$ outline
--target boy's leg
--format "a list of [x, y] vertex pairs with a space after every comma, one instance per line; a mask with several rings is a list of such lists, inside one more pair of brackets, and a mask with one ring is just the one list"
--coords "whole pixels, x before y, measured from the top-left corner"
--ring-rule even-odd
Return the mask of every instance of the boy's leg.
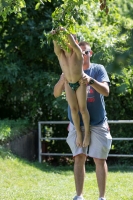
[[80, 127], [80, 121], [79, 112], [78, 114], [79, 110], [78, 103], [75, 91], [72, 90], [67, 82], [65, 82], [65, 87], [66, 97], [71, 110], [71, 113], [73, 121], [75, 127], [77, 132], [77, 136], [76, 141], [77, 146], [82, 146], [82, 135]]
[[[75, 144], [76, 138], [76, 130], [73, 124], [71, 122], [69, 125], [69, 133], [66, 141], [67, 141], [68, 144], [72, 152], [74, 159], [74, 175], [76, 191], [76, 197], [73, 199], [76, 199], [78, 195], [79, 197], [80, 195], [81, 199], [84, 199], [82, 195], [83, 195], [83, 190], [85, 174], [85, 164], [88, 148], [88, 147], [85, 148], [81, 147], [77, 147], [76, 142]], [[84, 134], [84, 128], [82, 127], [81, 126], [82, 134]]]
[[89, 145], [90, 141], [90, 117], [89, 112], [87, 108], [87, 97], [86, 86], [85, 84], [81, 84], [77, 90], [76, 92], [79, 108], [80, 112], [82, 116], [83, 121], [85, 129], [85, 134], [83, 142], [83, 147], [85, 147]]

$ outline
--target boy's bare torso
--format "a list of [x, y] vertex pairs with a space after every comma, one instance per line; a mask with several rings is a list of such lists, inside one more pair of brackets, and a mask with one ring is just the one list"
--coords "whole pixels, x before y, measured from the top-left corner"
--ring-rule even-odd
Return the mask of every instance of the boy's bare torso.
[[80, 80], [83, 74], [83, 70], [82, 68], [83, 62], [83, 58], [78, 58], [77, 54], [72, 49], [71, 52], [67, 52], [63, 50], [62, 49], [59, 55], [58, 54], [58, 59], [62, 70], [65, 75], [65, 77], [69, 83], [75, 83]]

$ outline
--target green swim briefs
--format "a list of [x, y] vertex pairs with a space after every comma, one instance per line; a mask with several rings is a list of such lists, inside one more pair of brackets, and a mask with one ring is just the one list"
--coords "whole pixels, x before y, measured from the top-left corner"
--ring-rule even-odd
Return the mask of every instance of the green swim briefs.
[[77, 83], [69, 83], [69, 87], [70, 86], [72, 90], [76, 91], [80, 85], [79, 82], [75, 82]]

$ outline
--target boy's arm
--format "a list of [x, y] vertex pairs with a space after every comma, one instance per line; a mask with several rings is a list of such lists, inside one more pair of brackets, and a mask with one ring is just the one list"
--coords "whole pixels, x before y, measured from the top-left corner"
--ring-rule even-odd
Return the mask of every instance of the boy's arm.
[[54, 53], [58, 56], [59, 56], [62, 50], [59, 45], [58, 45], [56, 41], [53, 40], [54, 48]]
[[78, 57], [81, 58], [82, 56], [82, 51], [80, 47], [77, 43], [73, 36], [71, 35], [73, 34], [68, 34], [67, 36], [70, 43], [71, 48], [75, 51]]
[[[69, 44], [66, 44], [69, 48], [74, 50], [76, 53], [79, 59], [81, 59], [83, 57], [81, 48], [80, 47], [77, 43], [72, 34], [67, 34], [67, 39], [68, 37]], [[66, 31], [66, 29], [62, 27], [61, 26], [60, 31]]]
[[[54, 52], [58, 57], [61, 52], [62, 51], [61, 48], [57, 43], [57, 41], [53, 40], [54, 48]], [[52, 34], [50, 35], [54, 35], [58, 33], [57, 32], [56, 30], [52, 30], [50, 33]]]

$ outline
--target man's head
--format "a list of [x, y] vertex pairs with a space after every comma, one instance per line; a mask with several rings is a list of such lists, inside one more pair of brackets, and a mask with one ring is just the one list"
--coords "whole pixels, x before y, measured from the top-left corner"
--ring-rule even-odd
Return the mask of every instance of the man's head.
[[92, 51], [89, 43], [84, 41], [82, 41], [78, 43], [82, 50], [84, 56], [86, 55], [90, 55], [88, 56], [91, 57], [93, 53], [93, 51]]
[[82, 41], [78, 43], [80, 44], [79, 45], [82, 50], [83, 55], [84, 59], [83, 68], [84, 70], [88, 68], [90, 65], [90, 57], [92, 56], [93, 52], [91, 49], [90, 44], [88, 42]]

